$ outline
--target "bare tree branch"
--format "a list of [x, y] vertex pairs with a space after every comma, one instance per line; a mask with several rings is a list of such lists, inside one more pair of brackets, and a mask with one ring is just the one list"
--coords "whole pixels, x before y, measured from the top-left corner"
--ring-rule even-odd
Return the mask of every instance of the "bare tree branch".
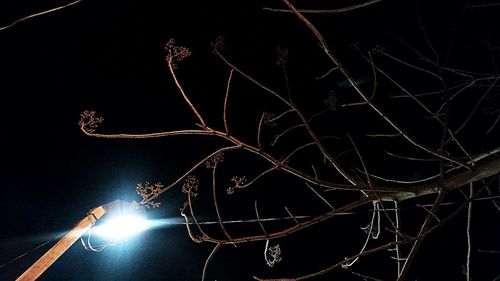
[[[352, 11], [357, 9], [371, 5], [383, 1], [381, 0], [370, 0], [363, 3], [349, 6], [347, 7], [328, 10], [311, 9], [307, 10], [302, 9], [298, 10], [302, 13], [319, 14], [332, 14], [346, 12]], [[292, 13], [293, 11], [292, 10], [282, 9], [277, 9], [265, 7], [264, 6], [263, 10], [274, 12]]]
[[0, 28], [0, 32], [11, 28], [16, 25], [20, 23], [40, 16], [49, 14], [66, 8], [70, 7], [79, 3], [83, 1], [81, 0], [77, 0], [67, 4], [54, 8], [26, 16], [15, 21], [5, 26], [1, 27]]

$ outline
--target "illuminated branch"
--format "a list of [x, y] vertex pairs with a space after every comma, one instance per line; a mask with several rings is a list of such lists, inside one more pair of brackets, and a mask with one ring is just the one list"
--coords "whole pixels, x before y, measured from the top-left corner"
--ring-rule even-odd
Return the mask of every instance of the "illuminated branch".
[[54, 8], [37, 13], [29, 15], [14, 21], [12, 23], [2, 27], [0, 27], [0, 32], [8, 29], [20, 23], [40, 16], [45, 15], [64, 9], [82, 2], [82, 0], [77, 0], [67, 4]]
[[[317, 14], [333, 14], [352, 11], [357, 9], [371, 5], [383, 1], [381, 0], [370, 0], [363, 3], [341, 8], [327, 10], [321, 9], [307, 9], [309, 10], [302, 9], [298, 10], [302, 13]], [[273, 12], [277, 12], [290, 13], [294, 12], [292, 10], [282, 9], [277, 9], [265, 7], [262, 9]]]

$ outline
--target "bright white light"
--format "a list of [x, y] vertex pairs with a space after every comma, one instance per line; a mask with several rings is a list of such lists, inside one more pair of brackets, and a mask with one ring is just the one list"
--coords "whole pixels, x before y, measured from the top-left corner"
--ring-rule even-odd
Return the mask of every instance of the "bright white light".
[[117, 241], [125, 239], [145, 230], [149, 227], [149, 222], [145, 219], [139, 216], [127, 215], [122, 216], [108, 220], [102, 225], [98, 226], [93, 229], [93, 233], [111, 241]]

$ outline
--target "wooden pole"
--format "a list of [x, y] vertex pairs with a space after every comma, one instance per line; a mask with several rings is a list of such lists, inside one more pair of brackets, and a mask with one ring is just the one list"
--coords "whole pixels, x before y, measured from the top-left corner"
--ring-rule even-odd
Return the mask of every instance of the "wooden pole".
[[68, 249], [101, 217], [103, 216], [106, 211], [103, 206], [99, 206], [91, 211], [88, 216], [84, 218], [69, 232], [62, 238], [49, 250], [29, 268], [15, 281], [30, 281], [35, 280], [63, 254]]

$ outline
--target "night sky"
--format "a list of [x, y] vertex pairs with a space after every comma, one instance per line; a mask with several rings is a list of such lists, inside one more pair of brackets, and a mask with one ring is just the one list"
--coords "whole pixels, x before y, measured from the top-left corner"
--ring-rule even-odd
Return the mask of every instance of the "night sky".
[[[263, 7], [285, 8], [281, 1], [103, 1], [85, 0], [69, 8], [22, 22], [0, 33], [0, 60], [2, 192], [3, 222], [0, 228], [0, 266], [0, 280], [13, 280], [43, 254], [53, 242], [9, 263], [13, 259], [68, 230], [93, 208], [116, 199], [140, 201], [135, 190], [136, 183], [159, 182], [167, 184], [184, 173], [190, 165], [225, 142], [205, 137], [179, 137], [136, 140], [91, 138], [81, 133], [78, 122], [83, 111], [92, 110], [105, 119], [97, 131], [104, 133], [145, 133], [198, 127], [195, 119], [174, 85], [165, 60], [165, 44], [171, 37], [193, 54], [178, 64], [177, 75], [194, 103], [214, 128], [223, 128], [221, 111], [229, 69], [211, 51], [210, 43], [220, 36], [225, 38], [227, 56], [236, 64], [270, 87], [283, 91], [283, 76], [275, 63], [277, 46], [289, 50], [288, 67], [297, 102], [308, 116], [313, 115], [332, 87], [346, 92], [342, 79], [313, 82], [301, 78], [321, 75], [331, 66], [312, 35], [293, 15], [265, 11]], [[462, 1], [392, 1], [383, 1], [350, 13], [310, 16], [357, 79], [370, 81], [370, 69], [353, 48], [354, 42], [366, 50], [381, 45], [404, 57], [409, 53], [400, 39], [430, 55], [419, 21], [443, 58], [452, 44], [450, 64], [480, 72], [497, 73], [494, 63], [499, 57], [500, 41], [498, 34], [500, 7], [472, 8]], [[39, 280], [200, 280], [204, 262], [214, 245], [190, 241], [184, 225], [173, 225], [149, 231], [98, 253], [87, 251], [77, 241]], [[293, 276], [317, 270], [334, 262], [352, 244], [332, 242], [357, 238], [354, 252], [363, 241], [359, 226], [366, 222], [367, 215], [344, 218], [283, 238], [281, 242], [285, 252], [282, 263], [273, 268], [267, 267], [262, 257], [263, 242], [223, 247], [211, 262], [206, 280], [252, 280], [252, 276], [266, 277]], [[465, 254], [464, 221], [445, 227], [428, 241], [410, 274], [412, 280], [465, 280], [461, 270]], [[236, 92], [232, 101], [234, 133], [252, 142], [260, 113], [280, 107], [254, 86], [240, 78], [234, 80]], [[317, 204], [307, 203], [308, 190], [301, 183], [278, 174], [262, 185], [275, 188], [261, 200], [268, 217], [283, 215], [273, 211], [273, 201], [280, 206], [294, 206], [297, 213], [312, 214], [319, 210]], [[317, 128], [321, 132], [334, 126], [344, 139], [346, 131], [357, 137], [366, 127], [373, 132], [387, 127], [370, 112], [354, 112]], [[485, 249], [500, 250], [499, 212], [486, 203], [477, 207], [477, 236]], [[0, 4], [0, 27], [24, 16], [62, 5], [64, 1], [3, 0]], [[463, 141], [473, 154], [499, 146], [498, 126], [487, 138], [482, 136], [494, 119], [481, 116], [470, 121], [475, 124], [464, 133]], [[179, 210], [186, 198], [178, 186], [160, 197], [161, 207], [147, 212], [151, 218], [180, 220]], [[476, 254], [475, 280], [491, 280], [498, 276], [499, 253], [487, 255]], [[225, 160], [231, 167], [220, 175], [229, 179], [233, 171], [255, 173], [259, 160], [228, 156]], [[227, 218], [254, 218], [253, 208], [228, 202]], [[377, 272], [377, 263], [362, 262], [354, 269], [384, 280], [394, 279], [391, 272]], [[402, 122], [425, 142], [431, 133], [413, 120], [403, 118]], [[341, 270], [317, 280], [364, 280], [348, 271]], [[365, 147], [368, 164], [382, 166], [367, 143], [358, 138], [360, 147]], [[341, 7], [350, 1], [313, 1], [324, 10]], [[402, 176], [412, 175], [413, 170], [400, 167], [394, 171]], [[412, 85], [412, 77], [399, 72], [394, 76]], [[493, 110], [500, 108], [498, 96], [487, 101]], [[213, 210], [200, 215], [205, 220], [216, 219]], [[456, 112], [467, 105], [470, 111], [470, 100], [457, 103]], [[388, 111], [396, 116], [406, 109], [388, 107]], [[250, 198], [262, 196], [256, 187], [248, 193]], [[210, 201], [199, 200], [199, 209], [204, 210]], [[359, 101], [351, 95], [340, 102]], [[334, 148], [336, 154], [349, 147], [348, 141], [343, 148]], [[371, 125], [359, 120], [370, 117]], [[295, 1], [299, 7], [308, 1]], [[408, 229], [419, 227], [408, 222]], [[461, 198], [457, 192], [450, 200]], [[289, 192], [298, 186], [298, 192]]]

